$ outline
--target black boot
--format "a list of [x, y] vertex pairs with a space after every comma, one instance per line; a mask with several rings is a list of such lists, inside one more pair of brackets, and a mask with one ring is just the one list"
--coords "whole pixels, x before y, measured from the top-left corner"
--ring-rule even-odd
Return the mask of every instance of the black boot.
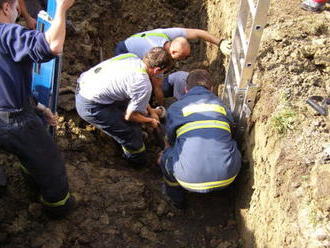
[[170, 186], [165, 183], [163, 183], [162, 186], [162, 192], [169, 204], [173, 206], [178, 209], [182, 210], [186, 208], [185, 197], [184, 191], [180, 186], [176, 186], [174, 187]]

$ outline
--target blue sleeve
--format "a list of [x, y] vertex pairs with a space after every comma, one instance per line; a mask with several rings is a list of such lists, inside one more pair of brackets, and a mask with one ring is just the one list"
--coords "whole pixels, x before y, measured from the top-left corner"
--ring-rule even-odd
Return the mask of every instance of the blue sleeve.
[[165, 29], [162, 29], [162, 32], [165, 34], [172, 40], [178, 37], [186, 37], [187, 35], [185, 29], [181, 28], [169, 28]]
[[55, 57], [54, 56], [51, 51], [48, 43], [45, 38], [44, 34], [36, 30], [29, 30], [19, 25], [15, 24], [4, 24], [0, 26], [0, 32], [1, 36], [0, 41], [0, 53], [6, 54], [10, 56], [15, 62], [20, 62], [24, 60], [29, 59], [37, 63], [46, 62]]
[[179, 126], [179, 122], [177, 121], [178, 117], [178, 106], [177, 108], [176, 104], [173, 104], [168, 108], [167, 113], [165, 127], [166, 131], [166, 135], [169, 143], [172, 145], [175, 143], [176, 135], [176, 131]]

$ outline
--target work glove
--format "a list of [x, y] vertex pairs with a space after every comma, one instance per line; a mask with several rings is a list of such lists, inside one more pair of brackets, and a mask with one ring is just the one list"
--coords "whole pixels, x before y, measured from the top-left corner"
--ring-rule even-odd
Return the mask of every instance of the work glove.
[[220, 52], [221, 51], [225, 56], [229, 56], [231, 54], [232, 46], [232, 42], [228, 40], [222, 40], [219, 45]]

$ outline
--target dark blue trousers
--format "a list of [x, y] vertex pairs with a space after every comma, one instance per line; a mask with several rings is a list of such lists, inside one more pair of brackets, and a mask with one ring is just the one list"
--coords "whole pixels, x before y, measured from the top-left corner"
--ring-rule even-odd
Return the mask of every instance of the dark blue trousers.
[[128, 53], [127, 47], [126, 46], [124, 42], [125, 41], [121, 41], [116, 45], [115, 52], [115, 56], [119, 56], [117, 55]]
[[0, 148], [6, 151], [17, 155], [22, 164], [22, 168], [26, 173], [30, 175], [38, 187], [42, 197], [43, 203], [55, 203], [51, 206], [63, 206], [68, 198], [69, 190], [65, 166], [64, 161], [56, 145], [48, 132], [41, 119], [34, 111], [32, 107], [18, 113], [12, 114], [9, 117], [0, 112]]
[[125, 112], [127, 107], [128, 102], [116, 102], [108, 105], [95, 103], [84, 98], [78, 94], [76, 94], [76, 107], [77, 111], [81, 118], [100, 129], [108, 135], [115, 139], [122, 147], [126, 158], [131, 162], [140, 164], [145, 162], [145, 148], [141, 128], [139, 124], [133, 122], [129, 122], [124, 119]]

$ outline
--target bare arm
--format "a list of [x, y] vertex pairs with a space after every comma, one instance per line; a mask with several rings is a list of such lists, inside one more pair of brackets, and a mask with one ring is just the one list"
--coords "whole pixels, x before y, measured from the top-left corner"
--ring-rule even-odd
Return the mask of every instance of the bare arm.
[[144, 123], [149, 124], [154, 128], [158, 126], [159, 125], [159, 121], [153, 118], [147, 117], [142, 114], [138, 112], [133, 112], [128, 116], [129, 115], [125, 115], [125, 120], [130, 121], [136, 122], [139, 123]]
[[212, 35], [206, 31], [205, 30], [197, 29], [185, 29], [187, 35], [186, 38], [189, 39], [202, 39], [206, 41], [213, 43], [211, 44], [219, 45], [220, 41], [220, 39]]
[[33, 18], [31, 16], [28, 12], [25, 4], [25, 0], [19, 0], [19, 2], [21, 14], [25, 20], [26, 24], [26, 26], [30, 29], [35, 29], [36, 27], [36, 20]]
[[49, 44], [51, 50], [54, 55], [58, 55], [62, 53], [65, 39], [66, 31], [66, 12], [73, 4], [75, 0], [57, 0], [57, 7], [54, 19], [53, 20], [50, 28], [45, 32], [45, 36], [47, 41]]
[[151, 77], [152, 85], [153, 85], [153, 89], [156, 100], [156, 102], [160, 105], [164, 105], [164, 96], [162, 88], [163, 80], [163, 78]]

